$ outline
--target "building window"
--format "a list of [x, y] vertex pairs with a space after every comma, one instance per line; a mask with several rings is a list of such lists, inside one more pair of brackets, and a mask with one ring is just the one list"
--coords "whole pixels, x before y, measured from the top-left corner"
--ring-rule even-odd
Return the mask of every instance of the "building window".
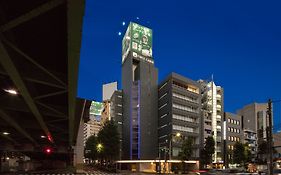
[[157, 129], [161, 129], [167, 126], [167, 124], [166, 124], [164, 125], [163, 125]]
[[168, 94], [166, 93], [160, 97], [159, 100], [160, 100]]
[[160, 107], [159, 110], [160, 110], [168, 104], [166, 103]]
[[194, 132], [194, 128], [181, 126], [177, 125], [173, 125], [173, 129], [176, 130], [188, 132]]
[[167, 114], [163, 114], [160, 118], [163, 118], [167, 116]]
[[158, 89], [160, 90], [167, 85], [167, 82], [166, 82]]
[[195, 119], [188, 116], [184, 116], [175, 114], [173, 114], [173, 119], [182, 120], [182, 121], [195, 122]]
[[197, 102], [196, 99], [195, 99], [191, 97], [187, 97], [187, 96], [176, 93], [173, 93], [173, 97], [174, 97], [187, 101], [193, 102]]
[[178, 109], [191, 112], [198, 113], [196, 109], [193, 107], [181, 105], [174, 103], [173, 102], [173, 107], [177, 109]]

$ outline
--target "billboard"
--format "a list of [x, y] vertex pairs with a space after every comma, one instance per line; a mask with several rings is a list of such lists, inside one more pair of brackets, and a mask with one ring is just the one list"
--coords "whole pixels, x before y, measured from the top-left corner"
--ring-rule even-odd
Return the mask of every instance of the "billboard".
[[138, 55], [147, 58], [152, 58], [152, 30], [148, 28], [132, 22], [130, 22], [126, 32], [122, 41], [122, 64], [130, 51], [132, 51], [134, 55]]
[[90, 115], [100, 116], [102, 112], [103, 108], [103, 103], [94, 101], [92, 101], [90, 108]]

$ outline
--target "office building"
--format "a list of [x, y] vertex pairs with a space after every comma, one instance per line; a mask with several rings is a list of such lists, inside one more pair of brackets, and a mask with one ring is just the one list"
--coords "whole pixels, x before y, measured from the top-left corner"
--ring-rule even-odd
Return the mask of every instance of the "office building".
[[206, 138], [209, 136], [213, 136], [215, 143], [215, 152], [213, 155], [213, 163], [217, 163], [219, 164], [223, 162], [222, 153], [223, 144], [222, 141], [222, 118], [224, 111], [224, 94], [223, 89], [221, 86], [217, 86], [213, 80], [211, 81], [206, 81], [200, 80], [198, 81], [201, 85], [202, 91], [202, 116], [203, 116], [202, 120], [201, 138], [201, 142], [204, 143]]
[[111, 116], [110, 111], [111, 111], [110, 107], [110, 103], [111, 103], [110, 99], [113, 94], [117, 89], [117, 82], [111, 82], [113, 83], [103, 84], [102, 90], [103, 100], [103, 110], [101, 114], [101, 124], [103, 125], [105, 121], [110, 120], [111, 120]]
[[104, 101], [105, 101], [109, 100], [114, 92], [115, 91], [117, 90], [117, 82], [111, 82], [113, 83], [103, 84], [102, 91], [103, 102]]
[[256, 158], [258, 149], [257, 148], [259, 144], [260, 143], [266, 139], [266, 135], [267, 119], [266, 120], [267, 114], [267, 110], [268, 106], [267, 103], [253, 103], [243, 107], [243, 108], [237, 111], [237, 114], [242, 116], [244, 133], [244, 138], [246, 143], [250, 143], [249, 144], [254, 158], [255, 156]]
[[234, 150], [234, 145], [236, 142], [240, 142], [243, 143], [244, 135], [243, 133], [242, 122], [241, 116], [232, 113], [226, 112], [225, 113], [224, 117], [224, 121], [223, 134], [224, 146], [224, 151], [223, 151], [226, 157], [225, 156], [226, 166], [228, 163], [232, 163], [233, 157], [234, 156], [230, 153]]
[[157, 157], [158, 147], [157, 137], [158, 115], [157, 103], [158, 99], [158, 92], [157, 88], [158, 78], [158, 70], [154, 65], [154, 61], [152, 55], [152, 30], [146, 27], [131, 22], [129, 25], [122, 42], [122, 77], [123, 99], [123, 158], [129, 160], [152, 160]]
[[112, 119], [115, 123], [116, 124], [119, 135], [120, 145], [120, 153], [119, 160], [123, 159], [122, 158], [122, 154], [123, 136], [122, 128], [123, 130], [123, 94], [121, 90], [116, 90], [118, 91], [114, 91], [114, 92], [110, 99], [111, 103], [110, 104], [111, 108], [110, 106], [111, 121]]
[[263, 140], [265, 138], [266, 134], [266, 129], [267, 125], [266, 121], [267, 107], [268, 107], [267, 103], [253, 103], [243, 107], [243, 108], [237, 111], [237, 114], [242, 116], [244, 125], [244, 129], [246, 129], [256, 132], [254, 133], [259, 133], [258, 138]]
[[[158, 87], [158, 132], [159, 150], [169, 150], [169, 159], [179, 160], [179, 153], [181, 150], [181, 146], [183, 139], [192, 138], [194, 147], [193, 151], [192, 156], [189, 160], [199, 160], [199, 151], [200, 137], [199, 133], [200, 127], [201, 105], [200, 84], [192, 80], [182, 76], [175, 73], [171, 73]], [[165, 152], [160, 152], [161, 157], [164, 157]]]

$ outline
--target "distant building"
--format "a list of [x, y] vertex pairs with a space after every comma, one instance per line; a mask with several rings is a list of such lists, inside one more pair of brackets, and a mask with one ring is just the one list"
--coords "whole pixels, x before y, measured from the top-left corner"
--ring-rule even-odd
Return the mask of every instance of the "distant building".
[[206, 138], [209, 136], [213, 136], [215, 143], [215, 152], [213, 155], [213, 163], [222, 163], [223, 158], [222, 151], [223, 146], [222, 139], [222, 118], [224, 111], [224, 92], [222, 87], [221, 86], [217, 86], [214, 81], [206, 81], [201, 80], [197, 81], [201, 84], [202, 92], [202, 116], [203, 114], [202, 131], [201, 140], [204, 144]]
[[241, 116], [231, 113], [225, 112], [225, 126], [223, 130], [224, 134], [226, 134], [224, 138], [225, 139], [226, 149], [224, 150], [226, 155], [227, 156], [225, 161], [228, 163], [231, 163], [231, 161], [233, 158], [232, 152], [234, 149], [234, 145], [236, 142], [240, 142], [243, 143], [244, 135], [243, 133], [242, 122]]
[[[194, 147], [192, 155], [191, 160], [198, 160], [199, 158], [200, 137], [199, 133], [200, 127], [201, 105], [200, 84], [192, 80], [182, 76], [175, 73], [171, 73], [158, 87], [158, 131], [159, 149], [165, 150], [167, 149], [171, 151], [169, 157], [169, 158], [178, 160], [179, 153], [181, 149], [182, 140], [191, 137], [193, 140]], [[162, 157], [164, 157], [164, 151], [160, 152]]]
[[245, 129], [243, 130], [244, 134], [244, 144], [247, 144], [251, 152], [253, 159], [253, 161], [255, 157], [257, 157], [258, 148], [257, 139], [257, 133], [253, 130], [247, 129]]
[[103, 101], [103, 110], [101, 114], [101, 124], [103, 125], [107, 120], [111, 120], [111, 102], [110, 100], [107, 100]]
[[101, 124], [103, 125], [105, 121], [110, 120], [111, 120], [111, 116], [110, 111], [111, 111], [110, 107], [110, 103], [111, 103], [110, 99], [115, 91], [117, 90], [117, 82], [111, 82], [113, 83], [103, 84], [102, 95], [103, 93], [103, 110], [101, 114]]
[[94, 101], [92, 101], [90, 108], [90, 113], [89, 122], [88, 120], [85, 124], [84, 122], [84, 146], [85, 144], [87, 139], [92, 135], [97, 135], [101, 127], [101, 121], [100, 123], [101, 118], [101, 114], [103, 110], [103, 103]]
[[266, 117], [267, 117], [267, 110], [268, 106], [267, 103], [253, 103], [243, 107], [243, 108], [237, 111], [237, 114], [242, 116], [244, 135], [245, 143], [249, 143], [252, 153], [256, 158], [257, 156], [259, 143], [260, 143], [266, 139], [266, 128], [268, 125]]
[[111, 97], [115, 90], [116, 92], [117, 88], [117, 82], [111, 82], [113, 83], [103, 84], [102, 92], [103, 96], [103, 99], [101, 100], [105, 101], [110, 100]]
[[120, 140], [120, 154], [119, 158], [121, 161], [122, 157], [122, 153], [123, 133], [122, 129], [123, 131], [123, 94], [121, 90], [118, 90], [114, 92], [110, 100], [111, 101], [110, 106], [111, 106], [110, 108], [111, 120], [113, 120], [117, 126], [118, 131]]
[[86, 141], [90, 136], [94, 135], [98, 136], [97, 135], [101, 128], [101, 125], [100, 120], [99, 122], [96, 118], [90, 117], [90, 120], [86, 123], [84, 123], [84, 146], [86, 142]]
[[258, 134], [258, 138], [256, 139], [264, 140], [265, 137], [266, 139], [266, 129], [267, 125], [266, 120], [266, 114], [268, 106], [267, 103], [253, 103], [243, 107], [243, 108], [237, 111], [237, 114], [242, 116], [244, 128], [252, 131]]
[[281, 132], [278, 132], [273, 134], [273, 139], [274, 147], [276, 151], [275, 155], [274, 156], [275, 158], [279, 160], [279, 168], [281, 168], [280, 164], [281, 166]]

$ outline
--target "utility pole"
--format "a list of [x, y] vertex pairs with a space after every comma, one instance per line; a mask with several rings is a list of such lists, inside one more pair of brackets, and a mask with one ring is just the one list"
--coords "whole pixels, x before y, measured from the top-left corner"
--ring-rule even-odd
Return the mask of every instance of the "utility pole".
[[267, 135], [268, 151], [268, 161], [267, 159], [268, 165], [268, 171], [269, 175], [273, 175], [273, 157], [272, 153], [273, 155], [272, 147], [273, 149], [272, 128], [272, 101], [270, 98], [268, 101], [268, 112], [267, 110], [268, 118]]

